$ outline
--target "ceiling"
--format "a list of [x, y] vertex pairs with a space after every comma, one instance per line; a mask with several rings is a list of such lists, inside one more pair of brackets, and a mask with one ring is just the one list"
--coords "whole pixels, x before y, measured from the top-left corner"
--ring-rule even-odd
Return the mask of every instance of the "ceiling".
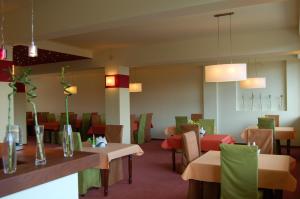
[[[147, 44], [175, 40], [182, 40], [194, 37], [205, 36], [216, 34], [217, 28], [217, 20], [213, 16], [214, 14], [232, 11], [236, 13], [232, 16], [232, 30], [234, 34], [249, 32], [265, 31], [292, 28], [297, 28], [299, 19], [298, 10], [298, 0], [288, 0], [286, 1], [277, 1], [270, 3], [249, 6], [215, 12], [211, 12], [203, 14], [187, 14], [176, 16], [159, 16], [144, 20], [138, 20], [134, 23], [130, 24], [98, 31], [93, 31], [88, 33], [80, 34], [64, 37], [55, 38], [53, 41], [78, 47], [95, 50], [96, 49], [103, 49], [122, 48], [134, 45]], [[229, 23], [229, 18], [220, 18], [221, 32], [228, 31]]]

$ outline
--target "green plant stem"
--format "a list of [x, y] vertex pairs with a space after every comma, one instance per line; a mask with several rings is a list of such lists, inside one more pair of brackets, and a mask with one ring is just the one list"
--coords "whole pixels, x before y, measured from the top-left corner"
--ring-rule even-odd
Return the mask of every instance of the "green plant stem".
[[70, 96], [66, 95], [65, 100], [65, 104], [66, 118], [66, 125], [69, 125], [69, 117], [68, 104], [68, 97]]
[[31, 105], [32, 103], [34, 114], [35, 129], [36, 133], [36, 138], [38, 150], [39, 155], [41, 159], [44, 159], [44, 153], [42, 144], [43, 140], [41, 140], [39, 124], [38, 125], [37, 113], [36, 106], [34, 102], [30, 101]]

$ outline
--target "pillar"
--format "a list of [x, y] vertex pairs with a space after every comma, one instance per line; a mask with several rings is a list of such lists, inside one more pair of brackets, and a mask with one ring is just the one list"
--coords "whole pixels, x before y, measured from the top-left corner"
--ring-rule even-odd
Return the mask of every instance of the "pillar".
[[123, 138], [122, 143], [130, 144], [131, 137], [130, 130], [130, 101], [128, 88], [129, 86], [129, 68], [122, 66], [105, 66], [105, 76], [111, 75], [115, 77], [116, 85], [109, 87], [106, 86], [105, 91], [105, 112], [106, 124], [118, 124], [123, 125]]

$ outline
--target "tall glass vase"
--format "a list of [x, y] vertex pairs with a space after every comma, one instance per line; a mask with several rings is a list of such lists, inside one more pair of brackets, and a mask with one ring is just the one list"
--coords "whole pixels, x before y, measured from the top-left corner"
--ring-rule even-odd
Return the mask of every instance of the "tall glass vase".
[[35, 165], [37, 166], [41, 165], [45, 165], [46, 163], [46, 158], [44, 144], [43, 138], [44, 136], [44, 126], [42, 125], [38, 125], [40, 126], [35, 126], [36, 140], [36, 154]]
[[17, 168], [17, 164], [16, 145], [16, 135], [20, 134], [19, 133], [19, 126], [17, 125], [10, 125], [6, 127], [8, 128], [7, 129], [6, 133], [2, 147], [2, 154], [3, 168], [3, 172], [6, 174], [11, 174], [15, 172]]
[[63, 138], [63, 145], [64, 157], [72, 157], [73, 155], [74, 146], [72, 133], [72, 129], [71, 125], [64, 125]]

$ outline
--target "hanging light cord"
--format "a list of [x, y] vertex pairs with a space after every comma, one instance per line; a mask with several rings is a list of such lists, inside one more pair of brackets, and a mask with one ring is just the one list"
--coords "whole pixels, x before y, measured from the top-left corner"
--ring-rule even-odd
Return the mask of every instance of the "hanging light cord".
[[4, 4], [3, 0], [1, 0], [1, 46], [3, 49], [4, 45], [4, 19], [5, 21], [3, 10]]
[[231, 17], [232, 15], [231, 14], [229, 15], [230, 19], [230, 53], [231, 65], [232, 63], [232, 28]]
[[34, 43], [34, 0], [32, 0], [32, 6], [31, 15], [32, 13], [31, 17], [32, 23], [31, 29], [32, 35], [31, 33], [32, 38], [30, 39], [32, 39], [32, 43]]
[[219, 17], [217, 17], [218, 31], [218, 37], [217, 44], [218, 42], [217, 46], [218, 50], [218, 55], [217, 62], [219, 65], [220, 57], [220, 53], [221, 55], [220, 50], [220, 29], [219, 25], [220, 27]]

